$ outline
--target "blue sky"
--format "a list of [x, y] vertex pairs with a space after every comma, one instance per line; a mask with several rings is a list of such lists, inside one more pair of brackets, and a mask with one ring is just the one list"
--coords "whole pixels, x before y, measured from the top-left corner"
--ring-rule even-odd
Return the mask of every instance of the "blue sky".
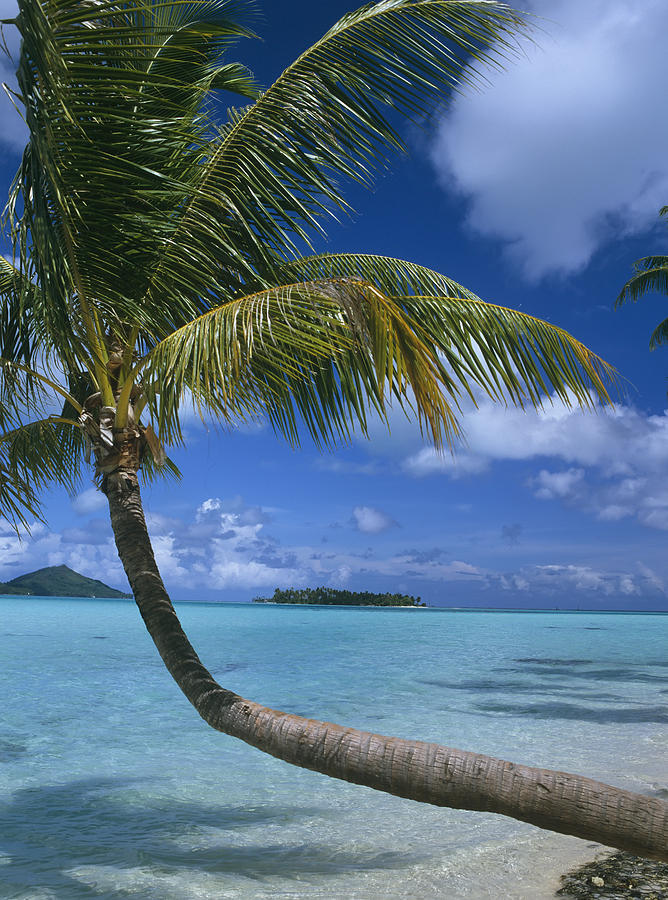
[[[349, 191], [357, 215], [332, 227], [322, 250], [375, 252], [409, 259], [446, 273], [490, 301], [517, 308], [565, 327], [620, 370], [625, 392], [614, 409], [587, 415], [548, 401], [541, 412], [523, 412], [482, 401], [465, 410], [462, 421], [468, 440], [452, 458], [424, 445], [414, 425], [397, 416], [389, 434], [378, 425], [367, 440], [322, 456], [307, 441], [294, 451], [261, 426], [225, 434], [188, 419], [188, 449], [174, 452], [184, 480], [145, 488], [145, 505], [157, 558], [174, 600], [246, 600], [280, 586], [336, 585], [354, 589], [407, 591], [435, 605], [668, 609], [668, 487], [667, 352], [647, 350], [650, 331], [665, 314], [665, 297], [651, 297], [639, 305], [613, 311], [614, 299], [639, 256], [668, 250], [666, 228], [658, 223], [658, 209], [668, 202], [668, 121], [663, 114], [668, 67], [664, 43], [668, 18], [665, 0], [532, 0], [524, 5], [541, 18], [533, 40], [504, 73], [492, 73], [486, 89], [459, 99], [422, 127], [406, 124], [403, 134], [412, 151], [378, 179], [374, 192]], [[127, 585], [113, 546], [104, 500], [90, 481], [75, 499], [54, 491], [45, 503], [48, 526], [38, 525], [20, 541], [0, 522], [0, 580], [60, 562], [119, 587]], [[241, 45], [239, 53], [265, 85], [352, 5], [336, 0], [314, 4], [285, 0], [268, 5], [256, 26], [265, 41]], [[0, 140], [2, 174], [9, 184], [24, 136], [17, 116], [5, 102]], [[0, 12], [11, 16], [12, 4], [1, 0]]]

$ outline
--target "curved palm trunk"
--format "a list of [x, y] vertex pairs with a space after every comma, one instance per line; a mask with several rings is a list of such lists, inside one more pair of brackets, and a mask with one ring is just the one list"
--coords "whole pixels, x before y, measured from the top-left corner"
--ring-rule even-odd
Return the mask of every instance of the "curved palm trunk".
[[182, 629], [159, 574], [146, 528], [136, 473], [127, 470], [109, 475], [105, 485], [117, 547], [144, 622], [169, 672], [203, 719], [215, 729], [235, 737], [289, 763], [406, 798], [446, 807], [499, 813], [547, 829], [596, 841], [654, 859], [668, 861], [668, 803], [571, 774], [525, 766], [436, 744], [387, 737], [292, 715], [259, 705], [221, 687], [203, 665]]

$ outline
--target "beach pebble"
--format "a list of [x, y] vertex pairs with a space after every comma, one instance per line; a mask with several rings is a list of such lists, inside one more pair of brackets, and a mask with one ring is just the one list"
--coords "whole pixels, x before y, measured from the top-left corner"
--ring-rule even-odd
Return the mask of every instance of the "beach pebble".
[[575, 897], [581, 900], [641, 900], [668, 900], [668, 864], [647, 860], [622, 851], [597, 860], [569, 873], [562, 877], [562, 887], [557, 891], [557, 895], [563, 897]]

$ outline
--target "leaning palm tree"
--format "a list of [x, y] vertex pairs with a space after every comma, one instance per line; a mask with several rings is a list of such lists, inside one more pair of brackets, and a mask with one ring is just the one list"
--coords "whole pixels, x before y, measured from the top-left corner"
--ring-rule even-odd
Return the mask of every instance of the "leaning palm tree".
[[[668, 856], [668, 806], [579, 776], [526, 767], [437, 745], [384, 737], [269, 709], [222, 688], [200, 661], [178, 621], [157, 569], [142, 511], [138, 472], [148, 478], [175, 471], [164, 450], [182, 441], [178, 412], [184, 403], [228, 424], [261, 418], [294, 444], [303, 431], [329, 447], [399, 406], [416, 417], [427, 439], [446, 447], [458, 433], [458, 403], [479, 389], [504, 402], [538, 405], [550, 390], [567, 402], [590, 404], [605, 397], [610, 372], [603, 362], [567, 333], [532, 317], [483, 302], [448, 278], [417, 265], [377, 256], [313, 254], [311, 244], [329, 215], [347, 210], [340, 186], [347, 178], [369, 183], [374, 168], [403, 143], [394, 125], [400, 112], [419, 118], [472, 77], [470, 62], [502, 62], [524, 20], [505, 6], [484, 0], [381, 0], [348, 14], [282, 73], [264, 93], [257, 92], [249, 72], [225, 55], [234, 41], [249, 33], [229, 0], [19, 0], [18, 28], [22, 37], [16, 101], [28, 125], [29, 138], [5, 214], [14, 250], [13, 262], [0, 261], [0, 429], [0, 505], [18, 529], [39, 513], [39, 492], [56, 482], [72, 490], [89, 458], [108, 503], [117, 547], [142, 616], [167, 668], [198, 712], [211, 726], [296, 765], [423, 802], [499, 813], [660, 858]], [[235, 93], [252, 100], [216, 124], [220, 92]]]
[[[633, 266], [634, 273], [624, 286], [616, 301], [616, 308], [629, 301], [636, 302], [647, 294], [654, 292], [668, 294], [668, 255], [657, 255], [640, 258]], [[650, 338], [650, 349], [654, 350], [658, 346], [668, 341], [668, 318], [662, 321], [655, 329]], [[658, 214], [668, 220], [668, 206], [663, 206]]]

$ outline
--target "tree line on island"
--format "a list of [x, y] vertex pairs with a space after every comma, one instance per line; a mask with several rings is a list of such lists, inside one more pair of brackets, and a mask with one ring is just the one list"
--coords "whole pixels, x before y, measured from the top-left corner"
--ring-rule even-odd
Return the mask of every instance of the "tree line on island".
[[283, 590], [276, 588], [271, 598], [255, 597], [252, 602], [257, 603], [273, 603], [319, 605], [371, 606], [418, 607], [428, 606], [421, 598], [399, 593], [379, 593], [350, 591], [321, 586], [313, 589], [309, 588], [299, 589], [291, 588]]

